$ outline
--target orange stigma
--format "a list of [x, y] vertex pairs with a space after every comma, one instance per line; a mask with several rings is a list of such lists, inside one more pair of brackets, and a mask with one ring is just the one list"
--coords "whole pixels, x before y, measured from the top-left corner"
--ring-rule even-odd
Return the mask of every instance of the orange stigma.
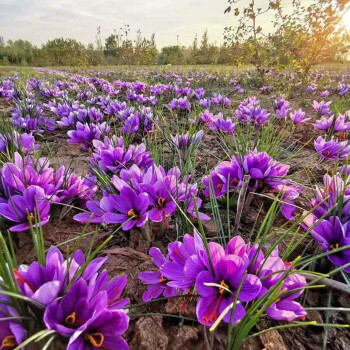
[[69, 325], [74, 325], [76, 321], [76, 313], [74, 312], [73, 311], [70, 315], [65, 318], [65, 323]]
[[103, 334], [98, 332], [99, 333], [88, 334], [86, 335], [86, 339], [90, 341], [90, 342], [94, 347], [101, 348], [104, 342], [104, 336]]
[[165, 204], [166, 200], [163, 198], [158, 198], [157, 202], [157, 206], [160, 208], [163, 208]]
[[14, 335], [8, 335], [10, 336], [6, 336], [3, 340], [0, 349], [11, 349], [17, 346], [17, 343]]

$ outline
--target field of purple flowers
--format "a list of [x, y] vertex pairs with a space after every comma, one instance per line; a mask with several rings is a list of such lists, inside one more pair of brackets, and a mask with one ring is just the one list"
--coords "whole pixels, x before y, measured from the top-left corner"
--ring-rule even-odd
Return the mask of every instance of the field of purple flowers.
[[190, 349], [350, 349], [349, 325], [350, 321], [350, 67], [318, 68], [307, 80], [296, 72], [270, 70], [262, 79], [254, 70], [207, 67], [193, 69], [177, 67], [109, 70], [47, 69], [0, 70], [0, 349], [95, 349], [181, 350]]

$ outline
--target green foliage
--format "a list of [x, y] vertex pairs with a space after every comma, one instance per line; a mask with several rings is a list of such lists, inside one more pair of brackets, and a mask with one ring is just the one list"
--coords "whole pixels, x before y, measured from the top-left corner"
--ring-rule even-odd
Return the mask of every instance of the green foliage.
[[[228, 0], [230, 5], [224, 13], [234, 12], [234, 16], [238, 18], [238, 24], [225, 28], [224, 40], [227, 46], [232, 47], [233, 53], [233, 62], [237, 64], [246, 63], [253, 64], [261, 75], [272, 66], [292, 66], [298, 70], [306, 76], [314, 66], [320, 63], [344, 60], [350, 49], [350, 35], [341, 25], [341, 21], [344, 15], [350, 8], [350, 0], [314, 0], [306, 5], [300, 0], [286, 1], [290, 8], [286, 15], [283, 11], [283, 0], [270, 0], [264, 9], [258, 0], [250, 0], [246, 2], [239, 0]], [[274, 25], [275, 31], [271, 33], [263, 33], [263, 16], [268, 13], [274, 16]]]
[[163, 47], [159, 56], [158, 61], [159, 64], [175, 64], [177, 65], [184, 64], [184, 56], [183, 51], [181, 47], [177, 45], [173, 46], [171, 46]]

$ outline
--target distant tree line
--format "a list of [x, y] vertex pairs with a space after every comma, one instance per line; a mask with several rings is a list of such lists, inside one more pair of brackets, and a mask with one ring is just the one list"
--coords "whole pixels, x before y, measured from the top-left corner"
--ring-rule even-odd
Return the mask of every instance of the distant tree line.
[[90, 44], [86, 46], [74, 39], [58, 38], [48, 41], [40, 47], [38, 47], [29, 41], [20, 39], [6, 41], [0, 36], [0, 65], [41, 66], [80, 66], [103, 65], [154, 65], [159, 64], [163, 65], [170, 64], [229, 64], [233, 62], [231, 58], [232, 55], [231, 48], [225, 45], [218, 45], [209, 41], [208, 31], [205, 31], [199, 43], [196, 35], [193, 42], [189, 47], [179, 44], [164, 47], [160, 50], [157, 49], [154, 33], [149, 39], [141, 35], [141, 30], [137, 31], [136, 39], [130, 39], [130, 29], [127, 24], [122, 31], [115, 32], [107, 37], [103, 45], [99, 36], [96, 37], [96, 44]]
[[[350, 0], [318, 0], [308, 7], [303, 7], [300, 0], [293, 0], [294, 12], [285, 16], [282, 11], [281, 0], [270, 0], [265, 10], [256, 6], [255, 0], [228, 0], [230, 6], [226, 9], [225, 13], [233, 12], [238, 21], [234, 26], [225, 28], [224, 44], [220, 45], [210, 41], [208, 31], [204, 32], [199, 39], [196, 34], [191, 46], [184, 46], [179, 43], [164, 47], [158, 51], [154, 34], [149, 38], [144, 37], [139, 29], [135, 38], [131, 38], [129, 25], [120, 28], [102, 41], [99, 27], [94, 43], [86, 46], [74, 39], [57, 38], [49, 41], [39, 47], [26, 40], [4, 40], [0, 35], [0, 65], [45, 66], [86, 66], [109, 65], [164, 65], [231, 64], [237, 65], [246, 64], [254, 64], [261, 73], [272, 66], [293, 66], [307, 73], [314, 64], [328, 62], [342, 61], [346, 59], [350, 48], [350, 35], [339, 25], [343, 13], [350, 10], [347, 6]], [[258, 22], [259, 16], [267, 12], [275, 12], [275, 32], [264, 34]], [[236, 4], [241, 1], [245, 4], [242, 14]]]

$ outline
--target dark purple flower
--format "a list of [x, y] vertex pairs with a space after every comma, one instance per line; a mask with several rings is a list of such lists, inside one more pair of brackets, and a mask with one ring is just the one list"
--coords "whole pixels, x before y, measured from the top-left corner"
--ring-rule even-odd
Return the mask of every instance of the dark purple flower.
[[28, 297], [47, 306], [55, 300], [63, 290], [65, 278], [65, 268], [63, 265], [64, 260], [60, 251], [56, 248], [51, 247], [46, 256], [46, 264], [43, 266], [37, 262], [33, 262], [30, 266], [22, 265], [16, 270], [14, 272], [18, 284], [23, 295]]
[[109, 349], [129, 350], [129, 346], [121, 336], [128, 329], [129, 319], [125, 311], [117, 310], [110, 311], [108, 310], [104, 310], [95, 314], [79, 329], [72, 335], [67, 346], [67, 350], [86, 350]]
[[129, 230], [135, 226], [140, 227], [144, 226], [146, 222], [147, 218], [147, 210], [149, 206], [149, 199], [147, 193], [136, 194], [135, 191], [128, 187], [123, 187], [120, 192], [120, 195], [111, 195], [105, 199], [109, 202], [110, 211], [109, 211], [103, 216], [105, 223], [122, 224], [122, 228], [126, 231]]
[[[168, 297], [174, 296], [178, 294], [176, 288], [167, 285], [168, 279], [163, 276], [160, 271], [147, 271], [139, 274], [139, 279], [148, 285], [147, 291], [143, 294], [142, 299], [145, 302], [155, 299], [161, 296]], [[157, 268], [160, 269], [169, 261], [166, 259], [158, 248], [151, 248], [148, 254], [152, 256], [152, 261]]]
[[7, 203], [0, 203], [0, 215], [13, 222], [18, 223], [10, 228], [10, 232], [22, 232], [30, 229], [30, 224], [34, 227], [46, 224], [49, 220], [50, 203], [47, 201], [45, 193], [43, 189], [37, 186], [30, 186], [23, 191], [23, 195], [15, 195], [11, 196]]
[[335, 139], [331, 139], [330, 141], [326, 141], [322, 136], [320, 136], [314, 141], [314, 145], [316, 150], [322, 158], [324, 158], [333, 161], [346, 159], [350, 154], [350, 146], [347, 141], [339, 141]]
[[[234, 301], [239, 288], [242, 282], [241, 289], [238, 296], [238, 301], [236, 305], [232, 319], [233, 324], [242, 319], [245, 315], [245, 309], [241, 302], [249, 302], [257, 297], [261, 289], [261, 283], [258, 277], [250, 274], [245, 275], [247, 267], [246, 263], [238, 256], [229, 254], [221, 258], [214, 266], [215, 277], [208, 271], [201, 271], [197, 277], [196, 282], [197, 291], [202, 298], [198, 301], [196, 310], [198, 321], [202, 324], [209, 326], [213, 324], [225, 309], [227, 309]], [[231, 314], [230, 308], [223, 319], [226, 323], [230, 323]]]
[[[0, 334], [0, 349], [9, 350], [15, 349], [19, 345], [25, 340], [27, 333], [22, 324], [17, 320], [15, 318], [19, 316], [17, 310], [10, 305], [10, 299], [4, 295], [0, 295], [0, 317], [1, 321]], [[15, 319], [6, 320], [6, 318], [14, 317]]]
[[101, 311], [107, 307], [107, 295], [105, 292], [101, 292], [95, 299], [89, 301], [88, 294], [88, 285], [82, 278], [78, 278], [73, 284], [65, 296], [61, 299], [57, 300], [49, 305], [46, 309], [44, 316], [44, 320], [45, 324], [48, 329], [55, 330], [61, 335], [69, 338], [74, 332], [78, 330], [97, 312]]
[[[325, 220], [320, 221], [311, 233], [314, 238], [320, 245], [324, 252], [328, 252], [342, 247], [350, 244], [350, 226], [349, 222], [342, 224], [339, 218], [333, 216]], [[350, 248], [341, 251], [327, 256], [329, 260], [337, 266], [340, 267], [346, 264], [350, 263]], [[350, 267], [346, 267], [343, 271], [350, 272]]]

